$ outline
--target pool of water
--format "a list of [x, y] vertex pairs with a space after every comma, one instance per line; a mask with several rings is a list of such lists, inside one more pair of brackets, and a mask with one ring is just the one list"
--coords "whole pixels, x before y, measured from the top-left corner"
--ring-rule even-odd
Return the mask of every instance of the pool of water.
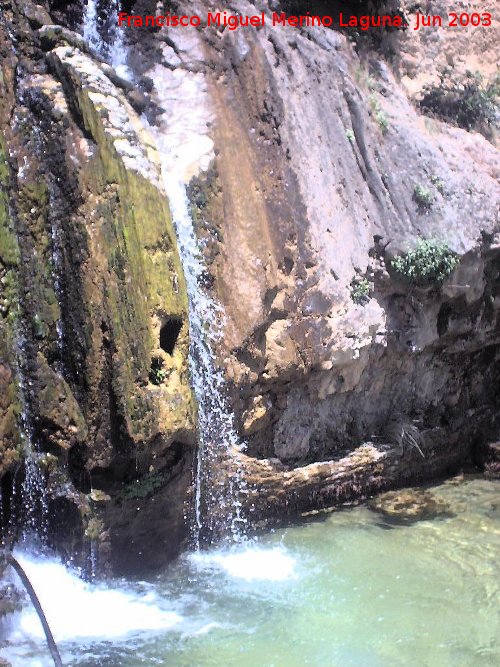
[[[84, 583], [56, 562], [20, 555], [40, 597], [66, 664], [80, 667], [133, 667], [141, 665], [167, 665], [171, 667], [420, 667], [492, 667], [500, 664], [500, 482], [470, 478], [459, 484], [449, 483], [433, 487], [431, 493], [450, 504], [450, 515], [405, 525], [390, 523], [364, 506], [329, 514], [318, 520], [276, 531], [233, 549], [186, 555], [151, 582], [120, 582], [105, 588]], [[27, 610], [3, 629], [1, 654], [17, 666], [51, 666], [37, 619]]]

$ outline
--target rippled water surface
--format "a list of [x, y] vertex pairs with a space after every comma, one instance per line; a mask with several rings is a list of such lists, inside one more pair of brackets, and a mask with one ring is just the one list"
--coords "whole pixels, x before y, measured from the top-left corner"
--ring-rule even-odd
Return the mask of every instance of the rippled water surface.
[[[217, 551], [185, 557], [152, 582], [136, 584], [120, 582], [112, 590], [86, 585], [56, 563], [22, 557], [42, 600], [66, 664], [82, 667], [134, 667], [140, 665], [167, 665], [171, 667], [300, 667], [307, 665], [322, 667], [492, 667], [500, 664], [500, 483], [481, 479], [471, 479], [458, 485], [449, 483], [432, 488], [433, 494], [451, 503], [451, 515], [406, 525], [393, 525], [364, 507], [334, 513], [321, 520], [275, 532], [232, 551]], [[16, 665], [49, 665], [37, 619], [27, 611], [4, 631], [4, 655]]]

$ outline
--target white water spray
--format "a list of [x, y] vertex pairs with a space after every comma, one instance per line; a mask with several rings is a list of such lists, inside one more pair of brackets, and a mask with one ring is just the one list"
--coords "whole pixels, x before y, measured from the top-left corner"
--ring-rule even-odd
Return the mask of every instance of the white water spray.
[[118, 75], [126, 79], [131, 79], [131, 72], [127, 65], [127, 50], [125, 46], [123, 28], [118, 26], [118, 2], [112, 2], [108, 5], [107, 28], [107, 35], [101, 35], [98, 28], [99, 27], [100, 19], [97, 9], [97, 0], [87, 0], [83, 17], [83, 36], [91, 48], [98, 54], [111, 62]]
[[220, 551], [200, 553], [196, 553], [191, 556], [191, 560], [201, 568], [215, 566], [222, 569], [226, 574], [236, 579], [241, 579], [247, 581], [283, 581], [296, 577], [296, 561], [286, 550], [280, 547], [268, 548], [250, 547], [242, 550], [240, 546], [237, 550], [226, 552]]
[[[34, 431], [28, 404], [28, 388], [23, 366], [26, 356], [26, 339], [24, 333], [18, 330], [22, 322], [17, 322], [17, 340], [16, 347], [17, 375], [19, 383], [19, 397], [21, 405], [20, 424], [20, 432], [23, 446], [24, 470], [24, 477], [21, 487], [21, 510], [24, 516], [15, 518], [14, 523], [22, 522], [22, 533], [21, 537], [25, 540], [31, 540], [36, 536], [44, 546], [47, 541], [48, 507], [47, 492], [45, 481], [45, 476], [41, 463], [43, 454], [38, 451], [38, 447], [34, 437]], [[13, 498], [17, 496], [17, 489], [14, 485], [13, 492]]]
[[[174, 611], [165, 607], [166, 600], [161, 598], [149, 587], [140, 592], [117, 586], [89, 584], [78, 577], [78, 573], [69, 570], [57, 560], [47, 558], [41, 559], [25, 553], [21, 553], [16, 555], [36, 591], [55, 637], [56, 641], [64, 641], [91, 638], [97, 640], [110, 640], [136, 633], [169, 629], [179, 623], [182, 618]], [[27, 607], [20, 616], [15, 633], [19, 634], [18, 640], [25, 637], [43, 640], [44, 634], [37, 614], [31, 607]], [[10, 640], [16, 640], [16, 636], [11, 636]]]
[[234, 425], [234, 418], [229, 406], [223, 374], [217, 363], [214, 348], [221, 334], [223, 322], [223, 312], [220, 306], [201, 286], [206, 269], [194, 230], [185, 185], [173, 178], [173, 172], [167, 169], [164, 173], [164, 180], [177, 233], [180, 254], [186, 279], [189, 302], [190, 352], [189, 358], [191, 378], [198, 404], [199, 443], [196, 467], [195, 494], [195, 544], [199, 549], [201, 537], [207, 529], [208, 537], [230, 531], [236, 541], [243, 536], [244, 522], [241, 515], [241, 501], [237, 495], [241, 485], [225, 478], [229, 474], [238, 477], [238, 471], [225, 467], [241, 446]]
[[95, 50], [99, 53], [102, 46], [102, 42], [97, 30], [97, 13], [96, 0], [88, 0], [84, 10], [83, 25], [83, 36], [87, 43]]

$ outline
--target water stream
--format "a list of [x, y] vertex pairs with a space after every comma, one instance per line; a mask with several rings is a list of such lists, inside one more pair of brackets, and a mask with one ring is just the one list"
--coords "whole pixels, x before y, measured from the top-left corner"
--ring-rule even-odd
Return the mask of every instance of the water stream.
[[[195, 490], [192, 535], [195, 548], [223, 537], [230, 537], [237, 542], [243, 537], [245, 521], [241, 513], [240, 494], [245, 493], [245, 484], [234, 461], [233, 451], [244, 447], [238, 437], [228, 399], [223, 372], [217, 360], [216, 350], [223, 332], [224, 312], [205, 286], [207, 268], [193, 222], [187, 192], [190, 179], [206, 171], [214, 157], [213, 146], [209, 131], [212, 119], [204, 75], [180, 66], [173, 70], [157, 64], [148, 74], [156, 85], [152, 95], [160, 108], [167, 110], [157, 117], [153, 127], [144, 115], [142, 121], [155, 138], [161, 163], [161, 177], [168, 198], [188, 293], [190, 346], [189, 357], [190, 375], [198, 406], [198, 448], [195, 475]], [[107, 20], [110, 27], [107, 33], [99, 32], [96, 0], [88, 0], [84, 17], [83, 34], [92, 48], [108, 59], [117, 72], [130, 78], [126, 63], [127, 53], [122, 31], [116, 27], [116, 9], [109, 5]], [[184, 54], [195, 59], [203, 59], [196, 31], [184, 30]]]
[[98, 0], [87, 0], [84, 10], [83, 19], [83, 36], [91, 48], [100, 56], [109, 60], [113, 65], [117, 73], [125, 79], [130, 79], [131, 73], [126, 63], [127, 55], [124, 39], [123, 29], [117, 26], [119, 2], [109, 2], [106, 7], [108, 15], [104, 16], [98, 12]]
[[[56, 562], [23, 555], [23, 561], [40, 595], [66, 664], [78, 667], [128, 667], [167, 665], [171, 667], [464, 667], [493, 667], [500, 662], [500, 621], [497, 608], [500, 601], [500, 483], [477, 478], [458, 485], [444, 484], [433, 488], [433, 493], [451, 504], [451, 515], [407, 525], [393, 525], [364, 507], [336, 512], [325, 518], [263, 535], [258, 542], [187, 555], [149, 582], [111, 581], [106, 588], [85, 583]], [[29, 607], [4, 630], [3, 654], [17, 666], [49, 667], [40, 625]]]
[[[164, 181], [167, 191], [178, 240], [179, 251], [182, 261], [189, 299], [190, 365], [191, 380], [198, 403], [198, 427], [199, 437], [195, 477], [194, 529], [193, 533], [195, 547], [199, 549], [201, 540], [209, 541], [228, 531], [236, 541], [243, 536], [244, 521], [240, 513], [241, 503], [238, 496], [242, 489], [237, 470], [225, 468], [232, 451], [240, 446], [227, 396], [223, 374], [218, 365], [214, 350], [222, 325], [223, 313], [218, 303], [203, 289], [202, 282], [206, 270], [193, 226], [185, 185], [178, 180], [178, 172], [171, 170], [165, 157]], [[228, 482], [234, 485], [228, 487]]]
[[[187, 193], [187, 186], [191, 178], [207, 170], [214, 156], [209, 130], [212, 119], [205, 79], [202, 74], [180, 68], [173, 70], [157, 65], [149, 73], [155, 84], [155, 98], [161, 108], [168, 110], [159, 116], [150, 130], [155, 137], [161, 162], [161, 175], [168, 198], [188, 293], [190, 346], [189, 361], [191, 380], [198, 404], [198, 449], [195, 476], [195, 492], [193, 534], [194, 546], [199, 549], [201, 542], [209, 543], [223, 536], [238, 540], [243, 537], [245, 521], [242, 516], [240, 494], [245, 493], [245, 486], [235, 465], [233, 453], [244, 446], [239, 440], [234, 423], [234, 416], [228, 399], [223, 371], [219, 364], [216, 352], [223, 333], [224, 311], [205, 285], [208, 271], [194, 225]], [[197, 50], [196, 35], [194, 31], [194, 39], [188, 42], [192, 57], [203, 57]]]

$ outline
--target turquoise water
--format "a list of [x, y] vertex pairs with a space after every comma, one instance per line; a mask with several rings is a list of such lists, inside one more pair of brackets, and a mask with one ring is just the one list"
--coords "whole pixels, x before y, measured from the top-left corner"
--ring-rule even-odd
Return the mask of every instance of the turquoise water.
[[[134, 667], [140, 665], [168, 665], [172, 667], [325, 667], [492, 667], [500, 664], [500, 482], [472, 478], [460, 484], [442, 484], [431, 489], [436, 496], [450, 503], [451, 513], [447, 516], [406, 525], [393, 525], [365, 507], [335, 512], [315, 521], [267, 534], [249, 545], [182, 558], [154, 581], [131, 585], [123, 582], [112, 591], [86, 586], [56, 564], [27, 559], [26, 566], [41, 583], [50, 578], [52, 585], [41, 595], [66, 664], [82, 667]], [[35, 618], [25, 612], [9, 632], [11, 644], [4, 653], [16, 665], [49, 666]], [[49, 577], [47, 567], [55, 568]]]

